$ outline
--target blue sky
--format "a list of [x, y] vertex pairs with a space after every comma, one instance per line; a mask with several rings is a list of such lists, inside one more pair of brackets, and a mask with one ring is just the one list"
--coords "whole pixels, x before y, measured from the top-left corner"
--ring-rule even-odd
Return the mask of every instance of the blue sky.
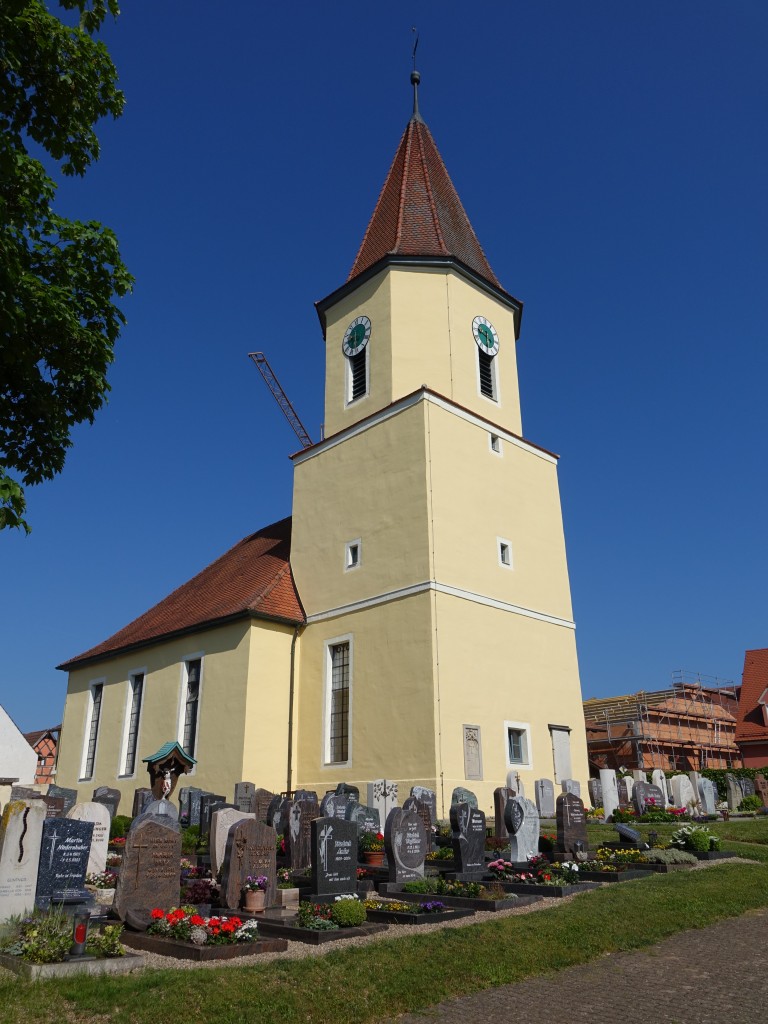
[[291, 453], [299, 446], [246, 354], [264, 350], [314, 438], [322, 420], [324, 351], [314, 303], [345, 281], [410, 111], [411, 25], [420, 29], [421, 108], [497, 277], [526, 304], [518, 353], [525, 436], [561, 454], [560, 479], [584, 697], [666, 687], [675, 668], [740, 679], [744, 648], [767, 646], [765, 417], [766, 166], [768, 5], [763, 1], [527, 2], [266, 3], [245, 0], [219, 5], [192, 0], [133, 0], [105, 35], [128, 99], [123, 119], [101, 124], [102, 158], [82, 180], [61, 183], [61, 211], [111, 225], [137, 282], [110, 377], [111, 398], [92, 426], [79, 427], [62, 476], [28, 492], [32, 536], [0, 533], [2, 657], [0, 700], [24, 731], [61, 720], [67, 677], [53, 666], [108, 637], [245, 535], [291, 512]]

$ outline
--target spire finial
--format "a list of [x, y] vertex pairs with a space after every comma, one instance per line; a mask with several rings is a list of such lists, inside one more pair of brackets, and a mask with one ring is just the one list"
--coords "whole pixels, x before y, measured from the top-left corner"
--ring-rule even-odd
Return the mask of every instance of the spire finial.
[[421, 120], [418, 105], [418, 88], [420, 81], [420, 74], [416, 69], [416, 55], [419, 39], [417, 28], [414, 26], [411, 31], [415, 34], [415, 39], [412, 53], [413, 65], [413, 69], [411, 73], [410, 80], [414, 90], [413, 109], [413, 118], [417, 120]]

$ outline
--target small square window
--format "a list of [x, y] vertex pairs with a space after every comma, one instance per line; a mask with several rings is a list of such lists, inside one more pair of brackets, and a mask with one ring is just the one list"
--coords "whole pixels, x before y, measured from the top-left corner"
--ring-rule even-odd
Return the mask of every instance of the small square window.
[[506, 754], [508, 767], [525, 768], [532, 768], [532, 755], [530, 737], [530, 723], [514, 721], [506, 721], [504, 725], [504, 736], [506, 744]]
[[497, 435], [493, 433], [489, 433], [489, 442], [490, 450], [494, 453], [500, 455], [502, 454], [502, 445], [501, 438]]
[[498, 558], [500, 566], [506, 568], [512, 568], [512, 551], [510, 542], [508, 540], [501, 538], [497, 538], [498, 546]]
[[345, 569], [349, 570], [357, 568], [361, 563], [361, 542], [359, 538], [357, 540], [350, 542], [345, 545]]

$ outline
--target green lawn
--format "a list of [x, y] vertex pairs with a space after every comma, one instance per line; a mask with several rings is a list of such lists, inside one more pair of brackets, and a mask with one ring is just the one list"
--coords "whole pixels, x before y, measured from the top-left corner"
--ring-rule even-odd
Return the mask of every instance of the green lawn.
[[[62, 982], [21, 983], [18, 979], [0, 982], [3, 1024], [49, 1024], [78, 1021], [87, 1024], [152, 1024], [169, 1019], [182, 1024], [240, 1024], [244, 1022], [307, 1022], [311, 1024], [360, 1024], [420, 1009], [445, 999], [590, 960], [604, 953], [647, 946], [685, 928], [705, 926], [768, 904], [768, 868], [730, 862], [699, 872], [679, 872], [607, 887], [583, 895], [572, 902], [532, 914], [423, 935], [381, 941], [362, 948], [338, 949], [316, 959], [277, 962], [257, 967], [147, 972], [121, 978], [85, 978]], [[752, 843], [750, 852], [764, 844]]]
[[[768, 845], [768, 816], [713, 822], [707, 822], [707, 828], [722, 839], [737, 843], [747, 843]], [[630, 826], [637, 829], [647, 842], [649, 832], [654, 831], [658, 834], [660, 842], [666, 842], [679, 826], [674, 823], [647, 824], [639, 823]], [[618, 836], [613, 825], [589, 824], [587, 828], [591, 846], [597, 846], [602, 842], [616, 840]]]

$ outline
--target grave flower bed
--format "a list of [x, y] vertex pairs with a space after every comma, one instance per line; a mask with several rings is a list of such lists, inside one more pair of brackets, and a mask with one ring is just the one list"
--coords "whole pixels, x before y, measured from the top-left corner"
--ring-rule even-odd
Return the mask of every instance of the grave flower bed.
[[497, 882], [489, 884], [448, 880], [441, 877], [426, 877], [428, 878], [406, 883], [383, 883], [380, 887], [380, 895], [393, 896], [408, 902], [418, 904], [424, 902], [424, 896], [435, 896], [448, 907], [478, 911], [498, 911], [522, 906], [539, 901], [540, 896], [531, 894], [521, 897], [517, 894], [506, 890], [506, 885]]
[[368, 920], [372, 921], [399, 924], [419, 925], [439, 922], [474, 915], [474, 910], [449, 907], [441, 900], [428, 900], [417, 903], [412, 903], [402, 900], [387, 900], [368, 898], [364, 904]]
[[123, 940], [132, 947], [185, 959], [204, 960], [229, 958], [287, 949], [287, 943], [280, 940], [264, 940], [260, 938], [258, 924], [254, 921], [245, 921], [235, 916], [202, 916], [194, 906], [183, 906], [166, 912], [159, 908], [154, 908], [151, 913], [152, 921], [146, 932], [127, 932]]
[[260, 929], [265, 934], [279, 936], [306, 943], [317, 944], [355, 936], [366, 935], [387, 928], [386, 924], [367, 923], [365, 906], [356, 895], [341, 895], [336, 897], [333, 902], [315, 903], [306, 900], [300, 902], [297, 917], [291, 921], [280, 921], [273, 919], [266, 919], [260, 922]]
[[540, 893], [549, 897], [560, 897], [593, 888], [596, 883], [582, 878], [579, 865], [570, 861], [550, 863], [545, 856], [540, 854], [530, 858], [527, 869], [519, 870], [510, 862], [499, 860], [488, 865], [497, 880], [497, 884], [506, 892], [521, 895], [532, 895]]

